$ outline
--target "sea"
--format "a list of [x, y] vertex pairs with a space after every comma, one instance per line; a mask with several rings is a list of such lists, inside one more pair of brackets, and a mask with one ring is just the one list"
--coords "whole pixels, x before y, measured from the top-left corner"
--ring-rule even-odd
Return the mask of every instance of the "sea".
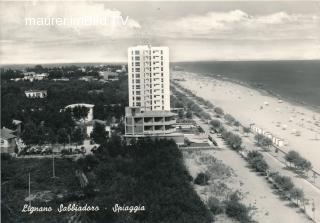
[[172, 64], [173, 69], [206, 75], [215, 78], [220, 78], [249, 86], [253, 88], [263, 90], [281, 99], [300, 104], [311, 108], [320, 111], [320, 60], [303, 60], [295, 61], [292, 60], [288, 61], [214, 61], [192, 62], [179, 62]]

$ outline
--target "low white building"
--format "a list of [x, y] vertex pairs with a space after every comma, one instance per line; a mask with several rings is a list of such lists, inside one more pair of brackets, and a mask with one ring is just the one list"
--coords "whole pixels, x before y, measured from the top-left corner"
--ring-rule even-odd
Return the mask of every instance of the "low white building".
[[100, 78], [101, 76], [104, 80], [109, 81], [114, 81], [119, 80], [119, 74], [117, 72], [113, 72], [108, 70], [109, 71], [101, 71], [99, 72]]
[[11, 154], [15, 153], [16, 145], [16, 137], [13, 133], [13, 131], [9, 129], [3, 128], [2, 130], [1, 128], [0, 139], [0, 143], [1, 153], [7, 153]]
[[47, 91], [45, 90], [29, 90], [25, 91], [25, 94], [27, 98], [46, 98], [47, 96]]
[[43, 80], [48, 78], [49, 74], [47, 73], [43, 73], [39, 74], [34, 72], [25, 72], [24, 75], [24, 80], [28, 80], [32, 82], [32, 81], [37, 80]]

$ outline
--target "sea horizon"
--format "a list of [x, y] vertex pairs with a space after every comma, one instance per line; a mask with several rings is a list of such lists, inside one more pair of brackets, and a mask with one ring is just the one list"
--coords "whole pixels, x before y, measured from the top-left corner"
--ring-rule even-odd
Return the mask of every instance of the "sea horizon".
[[307, 107], [318, 112], [320, 111], [320, 101], [317, 99], [320, 98], [320, 75], [316, 72], [320, 70], [320, 60], [284, 60], [282, 61], [213, 61], [191, 62], [185, 62], [173, 63], [177, 66], [183, 69], [183, 71], [200, 74], [232, 82], [250, 87], [254, 89], [261, 90], [275, 97], [289, 102]]

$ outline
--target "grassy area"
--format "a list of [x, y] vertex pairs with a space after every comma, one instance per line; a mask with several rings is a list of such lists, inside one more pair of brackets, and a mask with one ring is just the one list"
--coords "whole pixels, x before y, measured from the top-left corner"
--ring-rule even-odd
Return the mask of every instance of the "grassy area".
[[[52, 159], [47, 158], [39, 159], [15, 159], [17, 158], [5, 159], [2, 158], [1, 168], [2, 188], [1, 198], [2, 212], [2, 222], [61, 222], [65, 219], [66, 215], [47, 214], [39, 213], [30, 215], [21, 211], [24, 205], [29, 203], [24, 200], [28, 197], [28, 177], [30, 172], [31, 180], [31, 194], [35, 194], [37, 192], [50, 191], [54, 194], [69, 193], [80, 189], [80, 186], [76, 177], [75, 176], [75, 163], [69, 159], [55, 159], [56, 173], [57, 178], [51, 178], [52, 174]], [[47, 204], [43, 202], [37, 201], [32, 202], [32, 206], [38, 206], [49, 205], [53, 207], [58, 206], [59, 201], [55, 199]]]

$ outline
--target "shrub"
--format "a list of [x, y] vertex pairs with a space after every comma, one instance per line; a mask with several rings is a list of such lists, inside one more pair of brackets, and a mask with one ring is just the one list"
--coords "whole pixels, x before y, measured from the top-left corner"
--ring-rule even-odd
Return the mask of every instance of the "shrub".
[[230, 217], [235, 219], [241, 222], [242, 223], [247, 223], [251, 221], [251, 219], [249, 215], [249, 209], [243, 204], [236, 201], [231, 200], [226, 202], [226, 214]]
[[257, 151], [250, 151], [247, 156], [249, 162], [250, 164], [250, 160], [251, 160], [258, 157], [261, 158], [263, 157], [262, 154]]
[[292, 182], [290, 177], [282, 176], [278, 174], [275, 174], [273, 177], [274, 182], [278, 185], [279, 188], [286, 192], [288, 192], [293, 189], [294, 185]]
[[211, 214], [217, 215], [223, 213], [224, 210], [222, 202], [220, 202], [217, 198], [211, 197], [208, 200], [208, 206], [210, 210], [213, 213]]
[[226, 114], [224, 117], [225, 120], [230, 124], [234, 123], [235, 122], [235, 118], [229, 114]]
[[216, 107], [214, 110], [215, 113], [219, 116], [223, 115], [224, 113], [223, 109], [219, 107]]
[[221, 127], [221, 122], [219, 120], [215, 119], [210, 121], [211, 126], [215, 129], [217, 129]]
[[292, 150], [285, 155], [285, 159], [290, 165], [293, 163], [295, 167], [302, 171], [310, 171], [308, 170], [312, 169], [312, 165], [310, 161], [307, 160], [300, 156], [301, 155], [297, 152]]
[[195, 177], [194, 183], [200, 185], [206, 185], [208, 184], [209, 176], [205, 173], [199, 173], [196, 178]]

